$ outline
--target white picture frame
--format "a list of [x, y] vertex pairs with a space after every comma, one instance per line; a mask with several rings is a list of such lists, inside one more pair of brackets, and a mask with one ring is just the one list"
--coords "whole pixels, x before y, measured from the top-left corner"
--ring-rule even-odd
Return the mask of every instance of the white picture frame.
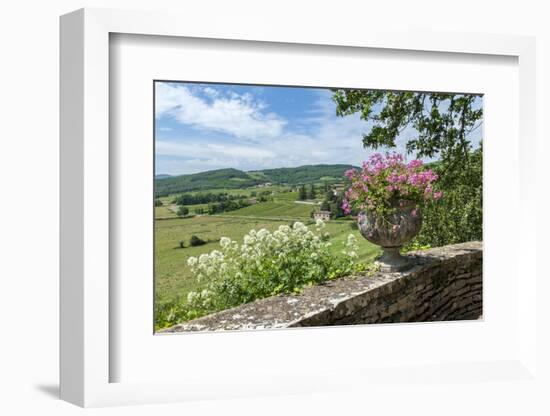
[[[61, 340], [61, 398], [82, 407], [167, 402], [212, 398], [252, 397], [258, 395], [314, 393], [372, 386], [378, 381], [404, 377], [408, 370], [368, 367], [330, 369], [322, 373], [335, 381], [331, 383], [319, 382], [320, 374], [311, 372], [270, 374], [261, 379], [235, 381], [231, 375], [221, 374], [217, 380], [197, 377], [173, 381], [113, 382], [110, 367], [119, 358], [110, 347], [110, 312], [114, 307], [109, 278], [111, 263], [109, 250], [110, 200], [109, 115], [109, 35], [115, 33], [154, 36], [217, 39], [254, 42], [277, 42], [282, 44], [323, 45], [345, 48], [373, 48], [391, 50], [426, 51], [444, 54], [501, 55], [518, 58], [519, 71], [519, 135], [521, 139], [519, 158], [519, 195], [518, 214], [535, 212], [530, 176], [535, 168], [532, 155], [535, 150], [535, 39], [525, 37], [464, 33], [439, 33], [436, 37], [431, 32], [366, 29], [331, 33], [316, 27], [306, 33], [296, 30], [281, 30], [277, 24], [251, 28], [236, 34], [230, 22], [209, 27], [177, 14], [97, 9], [83, 9], [61, 17]], [[485, 378], [512, 380], [536, 380], [536, 310], [535, 293], [537, 272], [529, 242], [535, 241], [536, 220], [534, 215], [520, 215], [517, 251], [518, 267], [522, 272], [517, 294], [517, 347], [510, 356], [497, 362], [442, 363], [438, 365], [418, 363], [419, 383], [432, 383], [438, 373], [445, 373], [443, 377], [479, 382]]]

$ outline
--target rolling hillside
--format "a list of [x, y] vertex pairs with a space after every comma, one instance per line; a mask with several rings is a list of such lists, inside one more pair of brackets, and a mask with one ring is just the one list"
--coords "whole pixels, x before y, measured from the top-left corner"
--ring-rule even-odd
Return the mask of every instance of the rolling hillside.
[[280, 168], [246, 172], [231, 168], [208, 171], [194, 174], [156, 178], [155, 183], [155, 192], [157, 197], [178, 193], [216, 189], [233, 189], [244, 188], [268, 182], [279, 184], [295, 185], [304, 184], [326, 180], [335, 181], [341, 180], [345, 171], [354, 166], [339, 164], [333, 165], [310, 165], [292, 168]]
[[155, 193], [157, 197], [165, 196], [171, 194], [193, 191], [226, 188], [240, 188], [252, 186], [268, 181], [254, 178], [249, 175], [245, 172], [235, 169], [229, 168], [209, 171], [193, 174], [167, 177], [155, 180]]
[[323, 180], [331, 181], [341, 180], [345, 171], [353, 167], [352, 165], [336, 164], [331, 165], [309, 165], [292, 168], [287, 168], [269, 169], [258, 171], [248, 172], [249, 174], [254, 175], [260, 174], [271, 182], [276, 183], [292, 185], [306, 184]]

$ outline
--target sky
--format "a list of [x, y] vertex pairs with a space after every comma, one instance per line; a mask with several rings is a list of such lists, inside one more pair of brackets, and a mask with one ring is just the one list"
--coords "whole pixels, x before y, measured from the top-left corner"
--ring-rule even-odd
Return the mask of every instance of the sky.
[[[331, 90], [316, 88], [212, 84], [201, 84], [178, 82], [155, 82], [155, 142], [156, 174], [180, 175], [224, 168], [234, 168], [245, 171], [316, 164], [346, 164], [359, 165], [375, 150], [362, 148], [362, 134], [368, 131], [369, 125], [356, 114], [344, 117], [336, 116]], [[393, 150], [404, 153], [404, 145], [415, 133], [414, 129], [408, 127], [400, 135]], [[482, 128], [473, 132], [472, 142], [479, 142]]]

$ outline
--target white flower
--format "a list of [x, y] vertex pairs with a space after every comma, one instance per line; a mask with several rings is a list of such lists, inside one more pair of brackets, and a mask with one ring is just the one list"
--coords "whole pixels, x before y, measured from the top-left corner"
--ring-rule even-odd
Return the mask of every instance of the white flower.
[[320, 219], [317, 219], [315, 223], [315, 226], [319, 229], [321, 229], [325, 227], [326, 225], [324, 221]]
[[197, 264], [198, 260], [196, 257], [190, 257], [189, 259], [188, 257], [187, 264], [188, 266], [193, 267]]
[[289, 226], [285, 225], [281, 225], [278, 227], [278, 231], [282, 233], [287, 233], [291, 230]]
[[263, 240], [265, 238], [270, 234], [268, 230], [263, 228], [257, 232], [257, 237], [259, 240]]
[[231, 239], [227, 237], [222, 237], [220, 240], [220, 245], [223, 249], [224, 248], [228, 247], [231, 243]]
[[293, 230], [298, 231], [302, 231], [302, 232], [307, 230], [307, 228], [303, 223], [299, 222], [295, 222], [293, 225]]
[[212, 260], [219, 260], [217, 261], [223, 260], [223, 253], [222, 253], [218, 250], [213, 250], [210, 254], [211, 261]]

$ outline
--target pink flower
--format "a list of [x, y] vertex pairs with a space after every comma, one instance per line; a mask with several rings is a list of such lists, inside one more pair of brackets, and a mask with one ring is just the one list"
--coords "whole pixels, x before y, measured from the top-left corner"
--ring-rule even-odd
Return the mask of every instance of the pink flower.
[[344, 175], [350, 179], [351, 179], [355, 176], [356, 172], [356, 170], [352, 168], [352, 169], [347, 170], [344, 174]]
[[407, 166], [408, 168], [415, 169], [421, 167], [423, 164], [424, 163], [420, 160], [416, 159], [409, 162]]
[[344, 199], [342, 204], [342, 208], [345, 214], [348, 215], [351, 213], [351, 208], [347, 199]]
[[367, 161], [362, 162], [361, 169], [351, 169], [345, 172], [345, 176], [350, 180], [351, 186], [345, 193], [346, 202], [341, 206], [347, 214], [354, 208], [374, 210], [390, 208], [394, 202], [396, 198], [410, 200], [420, 203], [424, 200], [438, 199], [442, 196], [441, 192], [434, 192], [432, 184], [438, 179], [437, 173], [430, 169], [422, 170], [423, 162], [419, 160], [414, 160], [407, 163], [403, 155], [393, 152], [388, 152], [383, 155], [379, 153], [372, 154]]

